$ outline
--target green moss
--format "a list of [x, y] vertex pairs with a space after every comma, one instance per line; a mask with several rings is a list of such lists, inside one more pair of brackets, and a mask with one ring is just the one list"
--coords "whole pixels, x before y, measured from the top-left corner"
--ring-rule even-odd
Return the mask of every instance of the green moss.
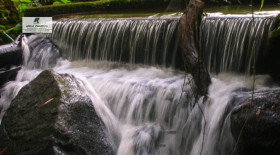
[[169, 4], [166, 2], [158, 3], [158, 2], [151, 0], [153, 1], [120, 1], [98, 0], [100, 1], [83, 2], [55, 5], [47, 5], [39, 7], [28, 8], [25, 13], [25, 16], [42, 16], [42, 17], [59, 15], [64, 14], [78, 13], [85, 12], [89, 12], [110, 11], [124, 11], [135, 10], [159, 7], [165, 7]]
[[98, 11], [104, 10], [107, 3], [109, 2], [103, 1], [95, 1], [93, 2], [84, 2], [65, 4], [53, 5], [49, 5], [38, 7], [28, 8], [26, 11], [25, 15], [28, 16], [43, 16], [41, 17], [48, 16], [52, 16], [62, 14], [79, 12]]
[[[208, 6], [206, 5], [205, 9], [204, 7], [204, 12], [221, 12], [225, 14], [251, 14], [252, 10], [251, 10], [252, 8], [248, 5], [234, 5], [228, 6], [230, 5], [216, 6]], [[279, 6], [277, 5], [265, 5], [262, 9], [262, 11], [271, 11], [275, 10], [275, 11], [279, 10]], [[259, 11], [259, 6], [254, 6], [254, 11]]]

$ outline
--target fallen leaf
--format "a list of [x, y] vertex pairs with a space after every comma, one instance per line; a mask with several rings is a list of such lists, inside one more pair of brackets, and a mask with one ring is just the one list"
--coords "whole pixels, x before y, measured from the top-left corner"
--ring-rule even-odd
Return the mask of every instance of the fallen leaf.
[[42, 103], [43, 106], [49, 103], [55, 99], [53, 98], [50, 99], [43, 104]]
[[0, 155], [2, 155], [7, 151], [8, 147], [5, 147], [0, 153]]
[[257, 116], [259, 116], [261, 111], [259, 108], [256, 113]]
[[263, 104], [261, 108], [263, 110], [265, 110], [265, 104]]
[[275, 111], [275, 105], [272, 105], [271, 110]]

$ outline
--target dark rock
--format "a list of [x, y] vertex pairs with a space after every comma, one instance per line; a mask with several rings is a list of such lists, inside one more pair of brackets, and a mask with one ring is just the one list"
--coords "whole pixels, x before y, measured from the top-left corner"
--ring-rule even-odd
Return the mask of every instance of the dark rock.
[[280, 150], [280, 89], [276, 89], [272, 90], [269, 90], [257, 92], [254, 95], [254, 99], [251, 105], [251, 93], [249, 92], [234, 97], [233, 101], [242, 103], [234, 109], [231, 115], [231, 126], [233, 137], [237, 140], [241, 130], [243, 126], [246, 119], [248, 119], [240, 138], [240, 142], [238, 143], [237, 154], [240, 155], [246, 155], [250, 154], [259, 155], [272, 154], [270, 155], [279, 154]]
[[17, 96], [12, 102], [3, 119], [2, 123], [5, 127], [5, 130], [11, 142], [7, 143], [1, 144], [0, 148], [8, 147], [7, 152], [9, 154], [93, 154], [99, 155], [106, 154], [113, 154], [113, 152], [106, 133], [104, 124], [96, 113], [93, 105], [89, 97], [84, 93], [77, 80], [71, 75], [66, 74], [62, 75], [59, 75], [50, 70], [46, 70], [27, 85], [21, 89]]
[[280, 41], [280, 14], [277, 19], [278, 19], [277, 24], [278, 22], [278, 27], [277, 25], [273, 31], [272, 31], [270, 36], [269, 37], [265, 52], [266, 55], [265, 66], [264, 72], [270, 75], [271, 75], [272, 78], [280, 84], [280, 71], [279, 69], [280, 63], [279, 59], [280, 55], [279, 49]]
[[22, 67], [15, 67], [13, 68], [8, 70], [4, 69], [0, 69], [0, 90], [6, 82], [13, 80], [15, 80], [17, 73], [21, 68]]
[[22, 51], [21, 46], [15, 43], [10, 43], [12, 44], [8, 44], [0, 46], [0, 68], [10, 68], [12, 66], [17, 66], [22, 64]]
[[[2, 151], [4, 154], [4, 151], [8, 149], [7, 145], [8, 146], [12, 146], [12, 143], [8, 136], [6, 130], [5, 132], [5, 127], [2, 125], [0, 125], [0, 139], [1, 137], [0, 144], [0, 155]], [[11, 155], [11, 152], [10, 153]]]

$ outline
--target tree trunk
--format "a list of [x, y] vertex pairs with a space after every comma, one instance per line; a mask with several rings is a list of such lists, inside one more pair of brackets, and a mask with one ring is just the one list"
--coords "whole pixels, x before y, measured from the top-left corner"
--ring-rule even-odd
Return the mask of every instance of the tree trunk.
[[188, 5], [183, 15], [180, 20], [180, 28], [181, 32], [182, 44], [183, 53], [185, 61], [185, 65], [188, 72], [192, 74], [195, 85], [196, 83], [197, 91], [198, 95], [206, 96], [208, 92], [208, 88], [211, 83], [211, 79], [209, 74], [199, 54], [196, 46], [195, 37], [196, 31], [196, 27], [199, 27], [197, 23], [201, 22], [198, 20], [200, 15], [202, 14], [202, 10], [204, 6], [204, 2], [200, 0], [190, 0]]

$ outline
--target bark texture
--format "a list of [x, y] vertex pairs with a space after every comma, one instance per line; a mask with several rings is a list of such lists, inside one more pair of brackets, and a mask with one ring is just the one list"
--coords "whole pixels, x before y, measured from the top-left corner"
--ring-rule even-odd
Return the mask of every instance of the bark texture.
[[188, 72], [192, 74], [195, 85], [196, 84], [198, 95], [203, 95], [203, 96], [207, 95], [208, 91], [208, 88], [211, 83], [211, 79], [209, 74], [201, 58], [200, 57], [198, 50], [196, 46], [196, 40], [195, 36], [197, 32], [196, 33], [196, 28], [198, 28], [199, 18], [201, 14], [202, 16], [202, 10], [204, 6], [204, 2], [200, 0], [190, 0], [188, 5], [180, 21], [180, 28], [182, 41], [182, 45], [183, 53], [185, 61], [185, 66]]

